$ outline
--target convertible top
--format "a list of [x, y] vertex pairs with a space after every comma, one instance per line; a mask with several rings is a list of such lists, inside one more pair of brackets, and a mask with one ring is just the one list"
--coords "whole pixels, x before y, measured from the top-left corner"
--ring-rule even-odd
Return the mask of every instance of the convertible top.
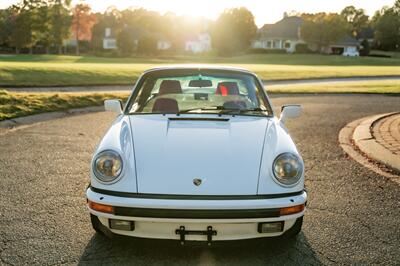
[[237, 67], [219, 65], [201, 64], [183, 64], [179, 65], [170, 65], [155, 67], [144, 71], [144, 73], [157, 72], [157, 71], [174, 70], [199, 70], [197, 71], [206, 70], [217, 70], [230, 71], [239, 73], [243, 73], [250, 74], [254, 75], [254, 73], [246, 69]]

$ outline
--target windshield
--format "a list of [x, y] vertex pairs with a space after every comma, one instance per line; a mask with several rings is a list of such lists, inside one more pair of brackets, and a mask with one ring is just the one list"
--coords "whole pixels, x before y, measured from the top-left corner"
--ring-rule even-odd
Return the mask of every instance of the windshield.
[[143, 76], [139, 81], [136, 89], [128, 104], [127, 110], [129, 114], [168, 113], [198, 113], [203, 114], [207, 113], [224, 114], [257, 115], [273, 115], [262, 87], [254, 75], [238, 72], [210, 70], [168, 70], [151, 72]]

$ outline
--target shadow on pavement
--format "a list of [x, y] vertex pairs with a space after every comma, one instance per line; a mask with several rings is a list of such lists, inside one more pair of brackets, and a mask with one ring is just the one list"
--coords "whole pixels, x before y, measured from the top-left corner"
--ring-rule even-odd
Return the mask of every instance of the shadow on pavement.
[[127, 238], [108, 239], [98, 234], [94, 234], [85, 249], [79, 261], [79, 265], [87, 265], [116, 264], [120, 265], [133, 264], [145, 264], [186, 265], [190, 264], [199, 265], [219, 265], [223, 264], [236, 265], [266, 265], [264, 264], [295, 265], [303, 264], [312, 265], [317, 265], [321, 264], [315, 254], [308, 242], [304, 234], [300, 233], [298, 237], [294, 239], [285, 241], [278, 239], [262, 239], [238, 241], [220, 242], [214, 242], [211, 247], [207, 246], [205, 242], [189, 242], [184, 246], [180, 246], [179, 241], [165, 240], [155, 240]]

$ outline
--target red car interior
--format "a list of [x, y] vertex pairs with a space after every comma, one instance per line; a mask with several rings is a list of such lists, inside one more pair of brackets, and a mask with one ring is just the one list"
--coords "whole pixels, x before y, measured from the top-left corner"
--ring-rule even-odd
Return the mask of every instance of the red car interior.
[[220, 82], [217, 87], [216, 94], [219, 95], [225, 96], [230, 95], [239, 95], [239, 88], [237, 83], [235, 82]]

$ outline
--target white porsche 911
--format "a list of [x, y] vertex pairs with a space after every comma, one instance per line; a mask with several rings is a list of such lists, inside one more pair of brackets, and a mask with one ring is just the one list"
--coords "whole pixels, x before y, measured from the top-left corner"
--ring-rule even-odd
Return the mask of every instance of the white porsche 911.
[[116, 234], [143, 238], [176, 239], [183, 244], [187, 240], [202, 241], [206, 242], [280, 236], [296, 236], [301, 229], [307, 196], [304, 187], [304, 163], [284, 125], [285, 119], [300, 115], [300, 107], [296, 105], [283, 106], [280, 118], [275, 117], [272, 107], [261, 82], [256, 75], [246, 70], [227, 67], [193, 66], [173, 66], [152, 69], [144, 72], [138, 80], [124, 108], [120, 100], [105, 100], [105, 109], [119, 114], [101, 141], [94, 154], [91, 166], [91, 183], [86, 193], [93, 228], [98, 232], [108, 235]]

